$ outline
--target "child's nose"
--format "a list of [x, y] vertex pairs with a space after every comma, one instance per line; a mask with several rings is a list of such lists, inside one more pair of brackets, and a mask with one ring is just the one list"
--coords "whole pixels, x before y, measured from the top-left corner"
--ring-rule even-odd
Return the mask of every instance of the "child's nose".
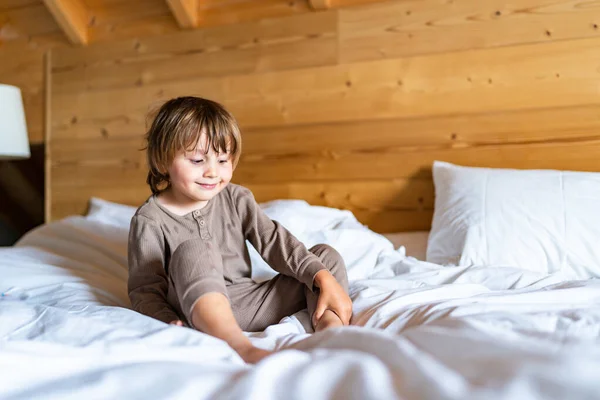
[[217, 170], [215, 163], [210, 162], [212, 163], [208, 163], [207, 169], [205, 171], [205, 175], [208, 176], [216, 176], [216, 172]]

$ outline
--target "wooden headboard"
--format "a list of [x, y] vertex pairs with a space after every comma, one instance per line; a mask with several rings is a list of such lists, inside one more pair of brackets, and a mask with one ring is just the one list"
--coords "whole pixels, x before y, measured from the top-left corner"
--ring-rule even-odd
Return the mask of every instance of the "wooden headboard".
[[[569, 2], [540, 14], [533, 5], [528, 11], [499, 9], [503, 1], [467, 1], [460, 7], [428, 0], [416, 2], [395, 1], [147, 38], [54, 50], [49, 58], [50, 83], [49, 103], [47, 219], [51, 220], [85, 212], [91, 196], [138, 206], [150, 193], [145, 183], [146, 167], [141, 149], [147, 111], [170, 97], [196, 95], [220, 101], [236, 116], [242, 128], [243, 154], [233, 180], [250, 188], [259, 201], [297, 197], [314, 204], [351, 209], [363, 223], [380, 232], [429, 229], [435, 199], [430, 168], [433, 160], [444, 160], [464, 165], [519, 168], [546, 168], [600, 171], [600, 33], [589, 21], [600, 18], [598, 8], [577, 8]], [[552, 24], [559, 19], [565, 28], [554, 40]], [[530, 1], [542, 7], [551, 1]]]

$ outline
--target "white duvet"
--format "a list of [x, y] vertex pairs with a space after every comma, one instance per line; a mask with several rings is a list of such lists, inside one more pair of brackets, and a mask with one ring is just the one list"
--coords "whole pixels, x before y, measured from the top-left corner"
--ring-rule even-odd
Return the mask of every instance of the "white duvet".
[[[352, 326], [313, 334], [307, 328], [307, 313], [303, 311], [260, 333], [247, 333], [257, 346], [279, 351], [255, 366], [246, 365], [224, 342], [188, 328], [170, 326], [130, 311], [126, 290], [126, 225], [91, 217], [71, 217], [30, 232], [15, 247], [0, 249], [0, 399], [203, 399], [207, 398], [296, 399], [541, 399], [600, 399], [600, 280], [574, 281], [560, 274], [542, 275], [512, 268], [492, 267], [443, 267], [406, 257], [403, 248], [395, 250], [389, 241], [359, 225], [351, 214], [337, 210], [308, 207], [300, 202], [281, 202], [269, 209], [271, 216], [278, 219], [309, 246], [323, 241], [339, 249], [348, 264], [354, 310]], [[255, 279], [264, 279], [273, 274], [253, 255]]]

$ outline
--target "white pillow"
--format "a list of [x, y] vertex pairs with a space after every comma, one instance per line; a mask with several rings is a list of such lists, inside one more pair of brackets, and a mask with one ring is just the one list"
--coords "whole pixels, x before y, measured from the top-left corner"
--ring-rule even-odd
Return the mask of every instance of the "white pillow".
[[86, 218], [90, 220], [93, 220], [108, 224], [119, 226], [128, 230], [130, 226], [131, 219], [135, 213], [137, 207], [130, 206], [92, 197], [89, 202], [89, 209]]
[[600, 196], [600, 173], [594, 173], [548, 170], [517, 170], [463, 167], [437, 161], [432, 165], [436, 198], [432, 229], [428, 240], [427, 261], [440, 264], [463, 265], [498, 265], [519, 267], [531, 271], [549, 273], [566, 269], [578, 278], [600, 277]]

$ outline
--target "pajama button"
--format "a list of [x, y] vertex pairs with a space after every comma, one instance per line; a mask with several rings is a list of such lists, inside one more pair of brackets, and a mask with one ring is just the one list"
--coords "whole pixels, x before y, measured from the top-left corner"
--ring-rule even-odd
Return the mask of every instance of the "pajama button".
[[193, 216], [197, 217], [199, 214], [199, 213], [197, 210], [193, 212]]
[[204, 226], [205, 225], [205, 221], [203, 220], [202, 220], [199, 222], [200, 226]]

